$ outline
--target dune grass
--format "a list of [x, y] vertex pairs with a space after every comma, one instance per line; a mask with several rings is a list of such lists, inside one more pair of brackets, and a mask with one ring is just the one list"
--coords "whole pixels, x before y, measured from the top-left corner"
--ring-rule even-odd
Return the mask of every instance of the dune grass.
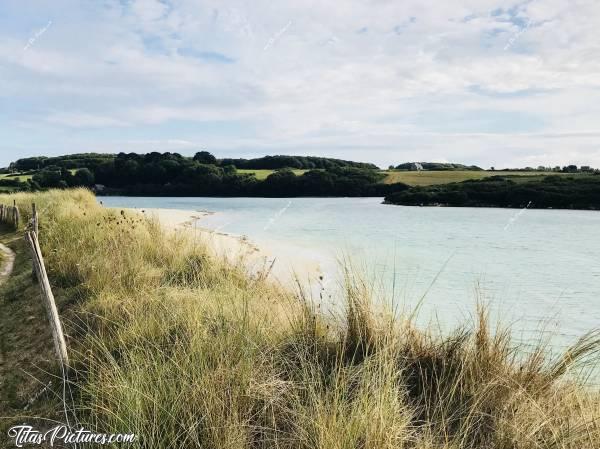
[[103, 209], [85, 189], [11, 195], [25, 213], [34, 200], [40, 212], [40, 240], [54, 289], [75, 289], [77, 294], [66, 324], [73, 367], [72, 382], [77, 420], [81, 425], [104, 432], [136, 433], [138, 448], [278, 448], [367, 449], [404, 448], [427, 449], [482, 448], [507, 449], [528, 448], [600, 448], [600, 395], [577, 380], [580, 365], [597, 362], [598, 334], [590, 333], [559, 358], [549, 359], [542, 349], [524, 352], [512, 343], [508, 329], [490, 329], [485, 308], [479, 309], [478, 322], [444, 336], [417, 328], [409, 321], [374, 308], [372, 290], [349, 270], [346, 274], [343, 317], [325, 317], [301, 294], [270, 284], [264, 275], [247, 276], [241, 260], [235, 267], [210, 255], [209, 250], [186, 235], [167, 232], [155, 222], [130, 213]]

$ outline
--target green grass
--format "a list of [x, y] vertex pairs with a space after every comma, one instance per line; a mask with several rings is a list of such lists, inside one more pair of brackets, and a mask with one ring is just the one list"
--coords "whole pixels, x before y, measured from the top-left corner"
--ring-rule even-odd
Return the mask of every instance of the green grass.
[[[258, 180], [263, 180], [267, 178], [271, 174], [276, 170], [264, 169], [238, 169], [237, 172], [241, 174], [254, 174]], [[298, 169], [294, 169], [293, 172], [297, 175], [301, 175], [309, 170]]]
[[[0, 242], [11, 248], [16, 254], [12, 276], [5, 281], [0, 282], [0, 447], [14, 447], [7, 441], [7, 431], [11, 426], [25, 422], [36, 427], [46, 428], [49, 424], [47, 420], [61, 420], [60, 400], [62, 385], [56, 378], [60, 376], [59, 369], [53, 361], [52, 337], [48, 324], [47, 315], [40, 297], [38, 285], [33, 281], [30, 256], [21, 233], [12, 231], [0, 224]], [[69, 307], [73, 298], [67, 291], [55, 287], [54, 291], [58, 308], [64, 319], [69, 317]], [[52, 381], [49, 389], [41, 393], [43, 387]], [[37, 397], [30, 405], [30, 399]]]
[[12, 174], [0, 174], [0, 179], [18, 180], [22, 182], [32, 178], [32, 174], [25, 174], [16, 173]]
[[[17, 180], [22, 182], [26, 181], [33, 176], [30, 174], [25, 174], [15, 173], [13, 174], [0, 174], [0, 180], [4, 179], [9, 180]], [[11, 193], [17, 191], [18, 189], [17, 187], [7, 186], [0, 186], [0, 193]]]
[[[0, 174], [0, 180], [3, 179], [11, 180], [26, 181], [33, 176], [30, 174], [20, 174], [16, 173], [14, 174]], [[0, 193], [11, 193], [17, 191], [18, 189], [17, 187], [7, 186], [0, 186]]]
[[[542, 349], [527, 352], [512, 344], [508, 329], [490, 329], [485, 310], [479, 310], [477, 321], [444, 336], [426, 329], [417, 329], [407, 317], [396, 317], [372, 305], [377, 301], [371, 288], [352, 272], [346, 270], [345, 293], [338, 299], [344, 310], [337, 316], [323, 315], [303, 295], [270, 283], [265, 276], [247, 276], [243, 262], [233, 265], [212, 256], [209, 248], [196, 243], [190, 234], [169, 232], [140, 215], [101, 208], [90, 193], [80, 189], [0, 197], [5, 204], [15, 198], [26, 219], [32, 201], [40, 211], [40, 240], [53, 286], [60, 298], [73, 298], [60, 304], [74, 370], [72, 378], [79, 423], [102, 432], [133, 432], [140, 438], [133, 448], [328, 449], [476, 449], [600, 449], [600, 395], [579, 382], [578, 367], [600, 348], [597, 335], [589, 334], [564, 355], [549, 358]], [[23, 273], [8, 283], [4, 301], [18, 301], [21, 309], [40, 301]], [[33, 327], [21, 325], [18, 315], [3, 334], [30, 338], [30, 349], [48, 355], [48, 340], [37, 342], [38, 334], [46, 331], [38, 318]], [[9, 365], [10, 373], [22, 365]], [[16, 305], [9, 312], [18, 313]]]
[[[521, 171], [422, 171], [411, 171], [381, 170], [387, 177], [382, 181], [387, 184], [402, 182], [412, 186], [422, 186], [444, 184], [463, 181], [473, 179], [480, 179], [493, 176], [502, 176], [519, 177], [516, 179], [529, 180], [538, 176], [557, 175], [568, 175], [573, 176], [573, 174], [550, 172], [543, 172], [533, 171], [529, 172]], [[274, 170], [260, 169], [262, 170], [240, 169], [237, 173], [247, 173], [254, 174], [257, 179], [263, 180], [275, 171]], [[300, 175], [309, 170], [293, 170], [296, 175]], [[582, 174], [575, 174], [576, 177]]]
[[382, 172], [388, 176], [383, 180], [387, 184], [401, 182], [413, 186], [422, 186], [444, 184], [475, 179], [481, 179], [493, 176], [503, 176], [518, 177], [524, 180], [540, 176], [555, 175], [561, 175], [580, 176], [581, 174], [574, 174], [550, 172], [542, 172], [534, 171], [530, 172], [522, 171], [405, 171], [387, 170]]

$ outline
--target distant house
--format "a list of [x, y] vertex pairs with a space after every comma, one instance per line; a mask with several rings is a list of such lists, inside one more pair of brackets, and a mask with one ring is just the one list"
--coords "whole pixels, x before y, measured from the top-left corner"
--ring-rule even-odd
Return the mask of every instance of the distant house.
[[101, 184], [95, 184], [94, 187], [94, 191], [97, 192], [103, 192], [105, 189], [105, 185]]

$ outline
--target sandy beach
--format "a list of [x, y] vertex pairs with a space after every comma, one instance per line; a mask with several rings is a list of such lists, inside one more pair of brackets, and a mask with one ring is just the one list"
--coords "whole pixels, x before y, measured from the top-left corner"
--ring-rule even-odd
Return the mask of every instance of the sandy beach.
[[202, 219], [214, 212], [202, 210], [201, 211], [159, 208], [125, 208], [124, 210], [140, 213], [145, 216], [155, 218], [166, 228], [178, 232], [190, 232], [198, 242], [206, 244], [216, 257], [222, 257], [234, 264], [242, 262], [250, 274], [255, 274], [261, 272], [268, 272], [271, 279], [284, 284], [296, 283], [297, 277], [303, 283], [317, 284], [321, 282], [323, 274], [321, 266], [318, 261], [301, 258], [291, 251], [279, 250], [275, 252], [264, 245], [258, 246], [246, 237], [220, 232], [202, 226]]

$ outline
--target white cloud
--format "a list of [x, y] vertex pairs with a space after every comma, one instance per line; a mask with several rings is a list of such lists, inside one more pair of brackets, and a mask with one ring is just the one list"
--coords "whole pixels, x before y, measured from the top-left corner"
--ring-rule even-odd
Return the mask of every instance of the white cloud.
[[[12, 6], [19, 13], [23, 32], [0, 35], [0, 80], [3, 86], [2, 102], [16, 106], [8, 110], [6, 126], [13, 122], [39, 123], [41, 133], [50, 125], [60, 130], [78, 129], [77, 136], [53, 142], [48, 132], [47, 149], [74, 151], [135, 146], [135, 151], [156, 150], [156, 144], [186, 140], [190, 146], [201, 143], [217, 152], [239, 153], [298, 152], [370, 160], [385, 165], [405, 160], [443, 159], [498, 166], [573, 162], [600, 165], [595, 129], [600, 113], [600, 48], [599, 44], [600, 4], [594, 0], [510, 2], [496, 0], [390, 1], [343, 0], [329, 3], [293, 0], [275, 3], [259, 0], [250, 4], [236, 0], [133, 0], [128, 3], [112, 0], [92, 6], [71, 0], [59, 0], [42, 10], [50, 16], [40, 24], [30, 23], [28, 1]], [[52, 25], [26, 53], [22, 51], [31, 31], [50, 21]], [[0, 150], [26, 146], [27, 139], [14, 132]], [[121, 135], [123, 129], [143, 138], [133, 141]], [[518, 38], [505, 50], [508, 41], [517, 34]], [[208, 128], [212, 122], [227, 125]]]
[[97, 128], [121, 126], [127, 126], [127, 123], [121, 121], [110, 117], [101, 116], [84, 113], [56, 113], [48, 116], [46, 120], [48, 123], [67, 127], [82, 128]]

